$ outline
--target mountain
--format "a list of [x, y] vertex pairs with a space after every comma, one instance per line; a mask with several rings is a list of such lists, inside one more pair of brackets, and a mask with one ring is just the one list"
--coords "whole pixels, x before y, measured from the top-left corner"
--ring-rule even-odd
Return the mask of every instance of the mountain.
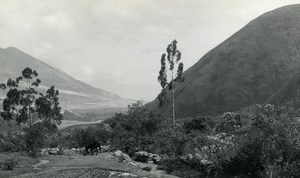
[[[259, 104], [270, 103], [278, 105], [282, 105], [295, 99], [299, 98], [300, 78], [300, 5], [290, 5], [273, 10], [262, 15], [252, 21], [229, 38], [203, 56], [197, 63], [184, 72], [185, 81], [177, 86], [175, 98], [176, 100], [176, 110], [177, 116], [181, 117], [199, 115], [217, 115], [229, 111], [234, 111], [253, 104]], [[158, 109], [158, 99], [148, 104], [148, 107], [154, 110]], [[170, 111], [170, 104], [162, 108], [163, 111]]]
[[105, 109], [111, 108], [115, 108], [118, 110], [121, 108], [126, 108], [129, 103], [134, 102], [131, 100], [127, 100], [122, 98], [118, 95], [114, 93], [100, 89], [94, 87], [83, 82], [77, 80], [70, 76], [64, 72], [45, 63], [23, 52], [16, 48], [12, 47], [9, 47], [5, 49], [0, 49], [0, 82], [6, 82], [8, 78], [15, 78], [21, 75], [22, 70], [26, 67], [29, 67], [38, 72], [38, 77], [42, 82], [39, 88], [45, 90], [53, 85], [60, 91], [60, 102], [63, 108], [63, 109], [76, 110], [84, 110], [96, 112]]

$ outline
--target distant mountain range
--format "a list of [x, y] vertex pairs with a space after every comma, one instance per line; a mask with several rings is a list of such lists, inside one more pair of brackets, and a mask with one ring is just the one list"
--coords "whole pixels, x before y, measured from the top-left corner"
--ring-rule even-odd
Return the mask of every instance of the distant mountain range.
[[94, 87], [83, 82], [77, 80], [72, 77], [61, 70], [53, 67], [25, 53], [18, 49], [13, 47], [11, 47], [4, 49], [0, 48], [0, 83], [6, 82], [8, 78], [14, 79], [21, 75], [22, 70], [26, 67], [30, 67], [38, 72], [38, 77], [42, 82], [39, 88], [45, 90], [53, 85], [60, 91], [60, 102], [63, 109], [67, 109], [71, 111], [80, 110], [80, 112], [89, 111], [98, 112], [109, 109], [111, 111], [116, 109], [116, 111], [123, 110], [127, 107], [127, 105], [135, 101], [126, 99], [124, 99], [114, 93], [100, 89]]
[[[177, 86], [175, 97], [176, 101], [176, 112], [179, 117], [202, 115], [217, 115], [229, 111], [234, 111], [247, 106], [255, 104], [259, 104], [270, 103], [278, 105], [285, 105], [287, 102], [300, 100], [300, 5], [292, 5], [276, 9], [266, 13], [255, 19], [222, 43], [210, 51], [195, 64], [190, 68], [184, 72], [185, 81]], [[156, 100], [147, 105], [153, 110], [158, 110], [158, 101]], [[171, 103], [163, 107], [160, 111], [171, 111]]]

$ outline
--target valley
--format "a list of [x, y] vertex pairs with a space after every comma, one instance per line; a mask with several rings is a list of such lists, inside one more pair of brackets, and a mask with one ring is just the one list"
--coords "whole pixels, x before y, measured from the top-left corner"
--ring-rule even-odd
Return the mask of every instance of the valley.
[[[177, 0], [145, 1], [126, 0], [96, 1], [89, 0], [81, 1], [62, 0], [58, 2], [33, 0], [27, 1], [4, 0], [0, 7], [0, 35], [5, 34], [0, 42], [0, 94], [0, 177], [25, 178], [92, 178], [96, 177], [103, 178], [258, 178], [295, 178], [300, 176], [300, 4], [292, 4], [293, 0], [267, 1], [263, 4], [260, 0], [223, 2], [217, 0], [181, 1]], [[126, 97], [142, 98], [138, 100]]]

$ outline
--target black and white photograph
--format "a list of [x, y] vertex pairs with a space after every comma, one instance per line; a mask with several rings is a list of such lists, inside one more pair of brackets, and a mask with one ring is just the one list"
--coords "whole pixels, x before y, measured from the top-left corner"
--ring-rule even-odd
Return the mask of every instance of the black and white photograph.
[[0, 178], [300, 178], [300, 0], [0, 0]]

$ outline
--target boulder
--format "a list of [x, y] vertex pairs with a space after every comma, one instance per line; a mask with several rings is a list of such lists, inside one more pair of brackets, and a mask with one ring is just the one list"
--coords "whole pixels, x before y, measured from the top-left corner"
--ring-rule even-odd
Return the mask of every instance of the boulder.
[[145, 151], [138, 151], [137, 153], [136, 151], [132, 157], [133, 160], [140, 162], [147, 162], [152, 161], [153, 163], [157, 163], [161, 161], [162, 159], [162, 157], [160, 155], [156, 154], [149, 153]]
[[152, 157], [152, 161], [155, 163], [157, 163], [161, 161], [162, 160], [161, 156], [157, 154], [153, 154]]
[[146, 162], [152, 160], [151, 158], [150, 160], [149, 153], [145, 151], [138, 151], [137, 153], [136, 151], [132, 157], [133, 160], [140, 162]]
[[148, 161], [148, 164], [153, 164], [155, 162], [152, 161]]
[[122, 162], [128, 163], [132, 162], [132, 159], [126, 154], [124, 153], [123, 152], [119, 158], [119, 161]]
[[148, 167], [144, 167], [141, 169], [149, 172], [153, 169], [152, 168], [147, 166]]
[[121, 157], [122, 155], [122, 151], [118, 150], [114, 152], [113, 155], [113, 156], [117, 157]]
[[101, 152], [110, 152], [111, 150], [111, 146], [109, 145], [101, 146], [103, 145], [100, 146]]

